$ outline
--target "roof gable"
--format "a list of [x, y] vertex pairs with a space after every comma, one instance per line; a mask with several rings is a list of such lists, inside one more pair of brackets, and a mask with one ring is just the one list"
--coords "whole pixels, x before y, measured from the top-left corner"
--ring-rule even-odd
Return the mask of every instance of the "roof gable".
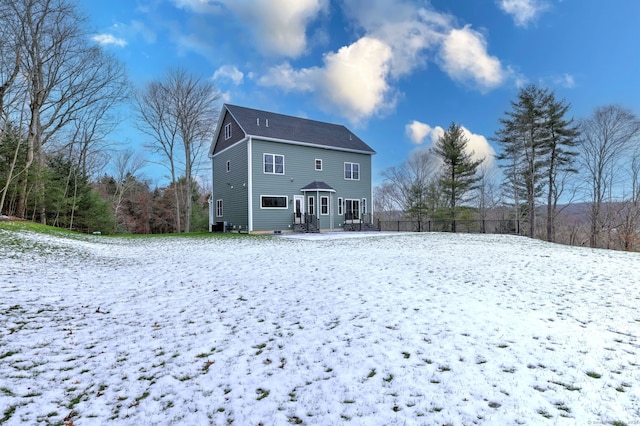
[[[232, 116], [244, 133], [244, 136], [251, 136], [285, 142], [312, 145], [347, 151], [358, 152], [368, 154], [375, 154], [374, 150], [347, 128], [345, 126], [301, 118], [232, 105], [224, 104], [223, 110]], [[215, 138], [218, 138], [221, 131], [219, 127]]]

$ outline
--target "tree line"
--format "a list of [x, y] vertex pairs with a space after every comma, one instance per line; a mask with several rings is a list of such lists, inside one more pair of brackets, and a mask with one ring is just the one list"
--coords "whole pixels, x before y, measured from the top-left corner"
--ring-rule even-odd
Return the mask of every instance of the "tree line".
[[[193, 178], [214, 133], [220, 95], [211, 81], [174, 67], [142, 87], [132, 87], [123, 64], [91, 40], [85, 17], [74, 0], [0, 0], [0, 214], [86, 231], [151, 233], [156, 232], [187, 232], [207, 229], [207, 192]], [[637, 249], [640, 236], [640, 120], [631, 110], [619, 105], [598, 106], [589, 116], [575, 120], [570, 114], [571, 105], [548, 89], [532, 85], [522, 88], [499, 121], [499, 127], [491, 139], [499, 147], [497, 172], [471, 154], [463, 128], [454, 121], [431, 149], [414, 152], [403, 163], [383, 171], [384, 182], [374, 190], [377, 217], [398, 217], [416, 220], [465, 220], [518, 219], [523, 235], [562, 243], [631, 250]], [[164, 188], [152, 187], [141, 172], [147, 160], [109, 140], [110, 135], [124, 118], [120, 112], [124, 104], [133, 107], [135, 124], [146, 138], [146, 146], [166, 170], [170, 181]]]
[[500, 173], [488, 168], [482, 160], [473, 160], [461, 125], [454, 123], [439, 137], [432, 148], [415, 151], [402, 164], [383, 170], [383, 183], [374, 189], [378, 217], [422, 221], [455, 221], [517, 220], [521, 223], [520, 232], [530, 237], [569, 244], [636, 251], [640, 242], [640, 120], [631, 110], [617, 104], [596, 107], [591, 115], [577, 120], [570, 116], [571, 105], [547, 88], [530, 85], [521, 89], [499, 121], [500, 125], [492, 139], [500, 149], [496, 157]]
[[[91, 40], [86, 18], [73, 0], [0, 0], [0, 214], [35, 220], [45, 224], [105, 232], [184, 232], [207, 229], [201, 217], [209, 208], [202, 205], [203, 189], [193, 178], [204, 148], [211, 140], [217, 116], [216, 102], [220, 96], [212, 82], [177, 68], [168, 70], [164, 75], [140, 88], [131, 87], [123, 64]], [[145, 162], [110, 141], [109, 136], [124, 118], [119, 112], [126, 103], [133, 104], [136, 125], [149, 139], [147, 146], [167, 169], [170, 181], [165, 188], [151, 188], [140, 173]], [[109, 164], [116, 169], [110, 174], [103, 173]], [[148, 200], [145, 209], [139, 206], [143, 199]]]

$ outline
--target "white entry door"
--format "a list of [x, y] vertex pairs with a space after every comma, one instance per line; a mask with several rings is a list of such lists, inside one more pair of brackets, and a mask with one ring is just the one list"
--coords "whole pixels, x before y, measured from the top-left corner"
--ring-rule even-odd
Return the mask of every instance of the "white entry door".
[[304, 196], [302, 195], [294, 195], [294, 223], [303, 223], [304, 221], [304, 215], [305, 211], [304, 202]]

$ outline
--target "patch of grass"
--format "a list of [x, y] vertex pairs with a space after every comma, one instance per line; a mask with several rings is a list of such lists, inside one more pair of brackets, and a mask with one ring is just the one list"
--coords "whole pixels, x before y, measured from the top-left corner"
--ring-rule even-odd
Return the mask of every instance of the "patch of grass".
[[563, 387], [569, 391], [580, 391], [581, 389], [582, 388], [578, 387], [561, 382], [557, 381], [551, 381], [549, 382]]
[[442, 365], [438, 367], [438, 371], [442, 372], [446, 372], [451, 371], [451, 368], [447, 365]]
[[592, 371], [588, 371], [587, 373], [586, 371], [587, 376], [592, 377], [590, 378], [598, 379], [602, 377], [602, 375], [598, 373]]
[[8, 351], [1, 355], [0, 354], [0, 359], [8, 358], [9, 357], [17, 354], [20, 352], [14, 351]]
[[497, 402], [493, 401], [490, 401], [488, 404], [489, 407], [492, 408], [496, 409], [502, 406], [501, 405], [501, 404]]
[[253, 346], [254, 349], [258, 349], [258, 351], [254, 354], [257, 355], [261, 355], [259, 354], [263, 353], [263, 349], [267, 346], [266, 343], [264, 343], [257, 345]]
[[383, 378], [383, 382], [384, 381], [388, 383], [390, 383], [394, 378], [393, 374], [389, 374], [387, 377]]
[[409, 354], [411, 353], [406, 352], [402, 352], [402, 354], [405, 359], [409, 359], [411, 355]]
[[78, 404], [80, 403], [84, 395], [85, 394], [81, 393], [71, 400], [67, 406], [67, 408], [72, 409]]
[[558, 410], [563, 411], [567, 413], [571, 413], [571, 409], [569, 407], [568, 408], [564, 402], [559, 401], [555, 403], [554, 404]]
[[538, 411], [537, 409], [537, 413], [544, 417], [548, 419], [552, 418], [553, 416], [547, 412], [547, 411], [543, 409], [539, 409]]
[[0, 387], [0, 392], [7, 396], [15, 396], [15, 395], [9, 388], [5, 387]]
[[269, 396], [270, 392], [269, 390], [261, 388], [257, 388], [256, 392], [258, 395], [257, 400], [259, 401]]
[[367, 376], [367, 378], [371, 378], [375, 376], [376, 374], [376, 369], [374, 368], [375, 369], [371, 369]]
[[0, 418], [0, 424], [2, 424], [10, 419], [13, 414], [15, 411], [17, 406], [13, 405], [14, 406], [10, 406], [3, 412], [3, 416], [4, 417]]

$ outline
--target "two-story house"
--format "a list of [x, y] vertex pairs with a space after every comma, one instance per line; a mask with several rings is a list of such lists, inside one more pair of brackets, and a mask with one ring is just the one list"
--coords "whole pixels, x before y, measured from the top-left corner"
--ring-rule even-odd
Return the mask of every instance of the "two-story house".
[[210, 230], [215, 231], [237, 230], [255, 233], [352, 229], [354, 224], [372, 223], [372, 156], [376, 152], [344, 126], [225, 104], [222, 108], [215, 136], [209, 154], [212, 161], [213, 191], [210, 201]]

